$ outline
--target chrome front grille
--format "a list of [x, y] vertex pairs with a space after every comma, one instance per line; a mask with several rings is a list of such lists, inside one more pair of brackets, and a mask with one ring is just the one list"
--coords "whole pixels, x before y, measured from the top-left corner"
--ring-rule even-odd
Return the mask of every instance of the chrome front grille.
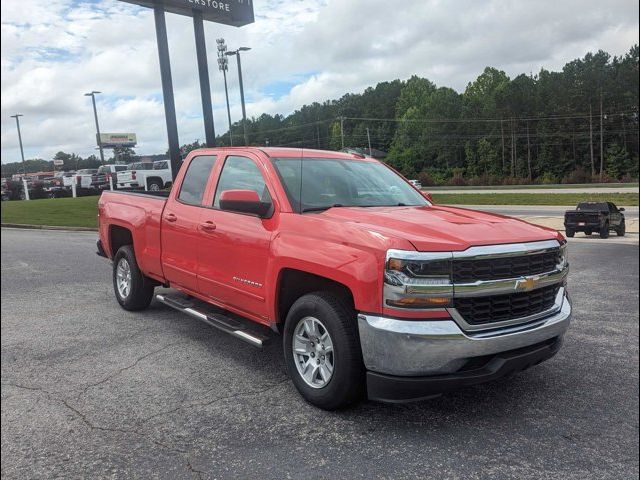
[[452, 276], [454, 284], [459, 283], [471, 283], [477, 281], [483, 281], [515, 278], [525, 276], [537, 275], [553, 271], [559, 262], [559, 252], [557, 250], [535, 254], [484, 259], [479, 258], [473, 259], [461, 259], [453, 261]]

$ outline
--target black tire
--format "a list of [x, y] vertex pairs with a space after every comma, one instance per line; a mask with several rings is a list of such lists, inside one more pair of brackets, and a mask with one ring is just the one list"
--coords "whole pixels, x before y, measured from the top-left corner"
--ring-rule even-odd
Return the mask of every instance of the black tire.
[[[134, 251], [133, 246], [129, 245], [125, 245], [120, 248], [115, 255], [113, 261], [113, 282], [114, 292], [117, 300], [123, 309], [131, 311], [136, 311], [146, 309], [152, 301], [156, 282], [144, 276], [138, 267]], [[131, 276], [131, 284], [126, 296], [123, 296], [118, 289], [117, 280], [117, 271], [120, 264], [121, 260], [125, 260], [129, 267]]]
[[[297, 389], [306, 401], [324, 410], [333, 410], [346, 407], [357, 402], [363, 398], [365, 383], [365, 372], [358, 335], [356, 313], [340, 296], [327, 292], [316, 292], [302, 296], [296, 301], [289, 310], [285, 323], [283, 339], [284, 355], [289, 375]], [[299, 372], [292, 349], [294, 333], [299, 322], [306, 317], [315, 317], [325, 326], [333, 344], [333, 372], [327, 384], [320, 388], [315, 388], [307, 384]]]
[[626, 222], [623, 221], [616, 231], [617, 235], [621, 237], [625, 236], [626, 232]]
[[572, 229], [568, 229], [567, 227], [565, 234], [566, 232], [566, 236], [572, 238], [574, 237], [575, 233]]
[[609, 238], [609, 225], [608, 223], [604, 225], [604, 226], [600, 231], [600, 236], [602, 239], [606, 239]]
[[585, 230], [584, 234], [588, 236], [592, 235], [593, 231], [592, 233], [592, 230]]
[[147, 182], [147, 189], [150, 191], [158, 191], [162, 190], [163, 186], [162, 181], [160, 180], [152, 179]]

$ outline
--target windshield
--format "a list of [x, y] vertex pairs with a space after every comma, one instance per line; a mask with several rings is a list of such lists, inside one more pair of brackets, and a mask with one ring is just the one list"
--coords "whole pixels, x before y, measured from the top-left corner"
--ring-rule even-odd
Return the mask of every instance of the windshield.
[[580, 211], [604, 211], [608, 210], [608, 205], [605, 203], [580, 203], [578, 206], [577, 210]]
[[319, 211], [334, 207], [416, 206], [428, 205], [426, 199], [408, 184], [395, 172], [378, 162], [338, 159], [308, 158], [273, 158], [272, 161], [280, 177], [293, 209], [298, 212]]

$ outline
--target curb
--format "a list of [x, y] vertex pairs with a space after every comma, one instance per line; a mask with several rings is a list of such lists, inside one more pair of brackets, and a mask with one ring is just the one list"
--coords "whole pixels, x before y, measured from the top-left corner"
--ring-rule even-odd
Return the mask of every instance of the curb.
[[0, 227], [5, 228], [31, 229], [44, 230], [72, 231], [77, 232], [96, 232], [99, 230], [97, 228], [87, 227], [55, 226], [41, 225], [23, 224], [5, 223], [1, 223]]

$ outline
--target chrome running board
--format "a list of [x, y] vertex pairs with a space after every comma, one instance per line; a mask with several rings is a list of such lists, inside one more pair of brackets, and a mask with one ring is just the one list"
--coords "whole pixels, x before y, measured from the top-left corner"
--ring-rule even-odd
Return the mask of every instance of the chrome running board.
[[261, 348], [268, 343], [271, 337], [267, 334], [260, 333], [249, 329], [239, 321], [222, 313], [214, 312], [215, 307], [209, 306], [205, 302], [195, 301], [183, 296], [176, 294], [157, 294], [155, 297], [158, 301], [172, 308], [188, 315], [256, 347]]

